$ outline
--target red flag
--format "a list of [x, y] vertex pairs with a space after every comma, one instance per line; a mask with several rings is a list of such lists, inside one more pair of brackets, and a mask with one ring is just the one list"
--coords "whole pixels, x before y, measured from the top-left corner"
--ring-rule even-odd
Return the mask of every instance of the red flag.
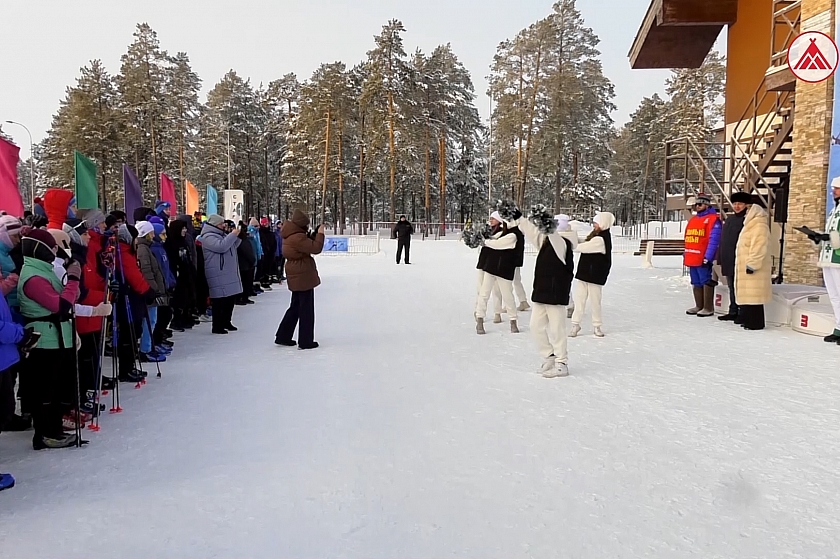
[[177, 216], [177, 202], [174, 182], [165, 173], [161, 173], [161, 185], [160, 200], [168, 202], [171, 204], [171, 209], [170, 216]]
[[0, 138], [0, 209], [15, 217], [23, 217], [24, 209], [22, 198], [18, 186], [18, 179], [17, 168], [19, 160], [19, 154], [20, 148], [12, 143]]

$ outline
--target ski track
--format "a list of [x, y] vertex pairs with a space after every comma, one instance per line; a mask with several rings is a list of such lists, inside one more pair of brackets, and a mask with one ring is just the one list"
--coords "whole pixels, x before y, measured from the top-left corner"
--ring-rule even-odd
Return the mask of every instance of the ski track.
[[[131, 558], [160, 557], [391, 557], [740, 558], [835, 557], [840, 555], [840, 477], [838, 347], [778, 327], [749, 334], [732, 325], [683, 315], [691, 302], [677, 258], [654, 258], [655, 269], [642, 269], [640, 257], [615, 256], [614, 272], [604, 293], [605, 339], [595, 339], [587, 321], [579, 338], [570, 340], [570, 378], [546, 380], [533, 372], [540, 363], [528, 334], [530, 313], [520, 313], [521, 335], [510, 335], [507, 324], [487, 324], [487, 336], [474, 335], [475, 252], [454, 241], [414, 241], [414, 266], [394, 266], [391, 242], [377, 257], [319, 257], [323, 286], [316, 290], [316, 337], [323, 347], [311, 353], [273, 346], [273, 333], [290, 297], [284, 287], [258, 297], [258, 305], [236, 308], [234, 322], [241, 330], [225, 337], [211, 336], [209, 324], [177, 336], [174, 355], [141, 391], [122, 384], [122, 415], [102, 417], [102, 429], [83, 450], [31, 451], [31, 432], [0, 435], [0, 470], [16, 475], [18, 486], [0, 494], [0, 557]], [[523, 276], [529, 287], [534, 257], [528, 257]]]

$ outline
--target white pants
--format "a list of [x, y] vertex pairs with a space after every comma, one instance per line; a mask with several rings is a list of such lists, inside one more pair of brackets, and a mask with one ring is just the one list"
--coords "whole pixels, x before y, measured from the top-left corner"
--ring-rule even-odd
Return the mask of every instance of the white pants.
[[825, 267], [823, 270], [823, 275], [827, 290], [833, 307], [835, 318], [835, 329], [840, 330], [840, 268], [832, 267]]
[[[514, 301], [513, 290], [513, 282], [510, 280], [506, 280], [487, 273], [484, 273], [476, 304], [475, 317], [483, 319], [486, 317], [487, 307], [495, 286], [498, 286], [503, 303], [510, 320], [517, 320], [517, 309]], [[496, 309], [500, 312], [502, 310]]]
[[[493, 303], [493, 307], [495, 314], [501, 314], [504, 312], [501, 292], [496, 284], [494, 285], [492, 293]], [[476, 295], [480, 296], [481, 291], [486, 274], [483, 270], [478, 270], [478, 281]]]
[[[521, 280], [521, 268], [516, 268], [513, 283], [513, 289], [517, 298], [520, 302], [527, 302], [528, 300], [527, 295]], [[501, 293], [497, 285], [493, 290], [493, 294], [494, 308], [497, 309], [497, 313], [505, 312], [507, 314], [506, 309], [500, 311], [502, 299]]]
[[547, 359], [554, 354], [556, 363], [567, 363], [568, 355], [568, 343], [566, 326], [567, 314], [567, 307], [558, 305], [546, 305], [534, 302], [530, 324], [531, 331], [541, 357]]
[[580, 325], [584, 316], [588, 301], [592, 305], [592, 323], [594, 327], [598, 327], [602, 326], [602, 286], [581, 281], [576, 279], [574, 289], [574, 299], [576, 306], [571, 320], [573, 324]]

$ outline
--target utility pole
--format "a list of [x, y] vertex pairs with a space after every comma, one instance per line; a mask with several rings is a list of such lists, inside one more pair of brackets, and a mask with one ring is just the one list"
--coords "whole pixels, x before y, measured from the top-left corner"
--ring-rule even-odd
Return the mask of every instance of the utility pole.
[[488, 202], [492, 200], [492, 184], [493, 162], [493, 152], [492, 148], [493, 138], [493, 98], [491, 93], [490, 100], [489, 132], [489, 160], [488, 183]]

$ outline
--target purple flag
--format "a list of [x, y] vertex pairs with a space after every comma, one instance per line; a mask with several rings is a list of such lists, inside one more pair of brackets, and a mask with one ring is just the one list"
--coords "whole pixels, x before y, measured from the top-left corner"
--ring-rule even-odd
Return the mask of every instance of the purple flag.
[[127, 215], [128, 223], [134, 224], [133, 215], [135, 210], [143, 206], [142, 195], [142, 191], [140, 183], [133, 170], [128, 166], [124, 164], [123, 167], [124, 193], [124, 210]]

